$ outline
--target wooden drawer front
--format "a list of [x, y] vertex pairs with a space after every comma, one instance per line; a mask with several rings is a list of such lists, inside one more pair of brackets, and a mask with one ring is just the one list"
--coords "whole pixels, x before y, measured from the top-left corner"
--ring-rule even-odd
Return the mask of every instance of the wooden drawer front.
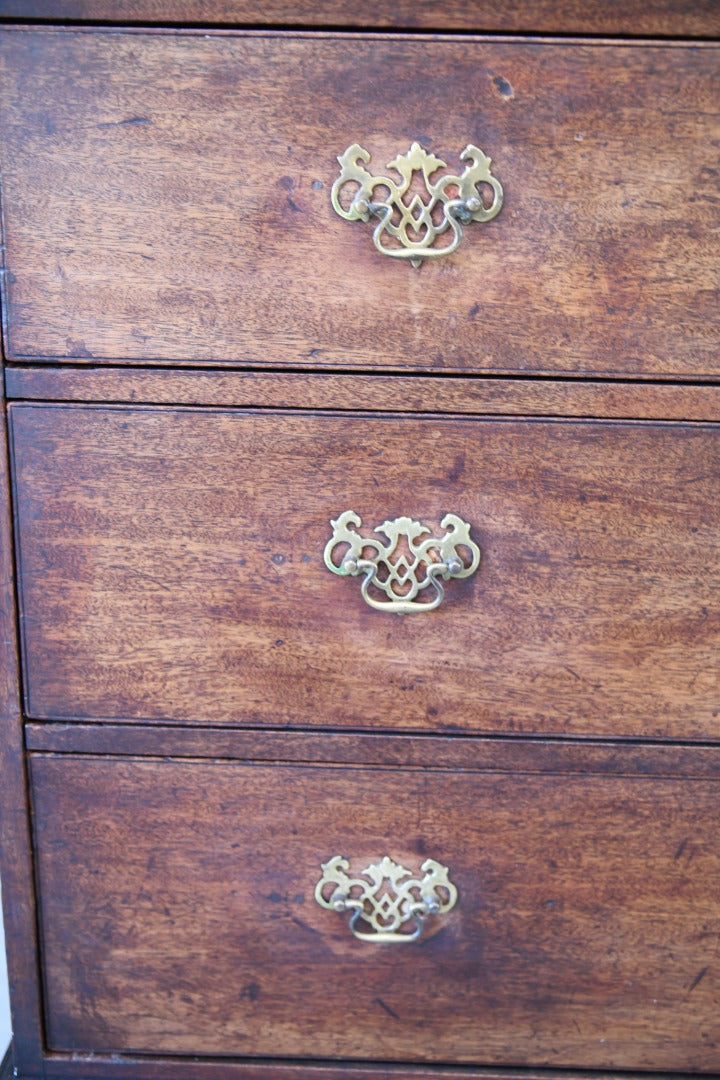
[[[27, 704], [31, 717], [143, 719], [217, 723], [547, 733], [708, 739], [718, 737], [719, 430], [717, 425], [481, 420], [455, 418], [265, 413], [235, 410], [14, 405], [12, 416]], [[360, 595], [360, 579], [332, 575], [322, 561], [331, 521], [351, 507], [362, 516], [365, 531], [404, 514], [435, 528], [449, 510], [470, 523], [483, 557], [474, 577], [447, 583], [445, 600], [436, 611], [400, 616], [368, 608]]]
[[[720, 800], [716, 782], [639, 778], [477, 774], [460, 772], [240, 765], [235, 763], [36, 756], [32, 762], [48, 1038], [52, 1049], [215, 1054], [331, 1057], [695, 1070], [720, 1070], [720, 986], [714, 962], [720, 925]], [[420, 943], [383, 945], [355, 940], [343, 915], [321, 908], [313, 898], [321, 863], [342, 852], [356, 874], [387, 854], [415, 873], [428, 856], [446, 865], [459, 894], [453, 911], [434, 917]]]
[[[718, 327], [717, 139], [718, 53], [714, 47], [552, 44], [453, 39], [60, 31], [42, 29], [3, 33], [1, 156], [7, 255], [7, 347], [13, 358], [81, 358], [461, 370], [718, 376]], [[330, 207], [330, 188], [338, 172], [336, 156], [357, 141], [371, 153], [374, 175], [416, 140], [456, 171], [468, 142], [483, 148], [505, 190], [505, 207], [491, 223], [471, 225], [455, 254], [417, 269], [374, 251], [370, 225], [342, 221]]]

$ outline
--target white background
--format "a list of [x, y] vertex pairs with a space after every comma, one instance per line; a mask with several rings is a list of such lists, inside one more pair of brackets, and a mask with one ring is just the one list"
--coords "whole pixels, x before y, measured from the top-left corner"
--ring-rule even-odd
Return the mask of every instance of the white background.
[[10, 1041], [11, 1032], [8, 996], [8, 989], [5, 956], [4, 937], [1, 912], [0, 913], [0, 1060], [1, 1062]]

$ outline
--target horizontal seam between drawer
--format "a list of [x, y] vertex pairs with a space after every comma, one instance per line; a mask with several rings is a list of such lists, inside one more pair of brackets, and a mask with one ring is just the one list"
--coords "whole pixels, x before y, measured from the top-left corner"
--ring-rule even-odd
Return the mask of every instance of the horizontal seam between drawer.
[[25, 714], [24, 723], [51, 727], [57, 725], [86, 725], [90, 727], [111, 727], [144, 728], [155, 731], [229, 732], [242, 734], [313, 735], [318, 737], [334, 735], [372, 739], [395, 739], [405, 741], [408, 737], [422, 739], [465, 740], [469, 742], [484, 741], [510, 745], [524, 743], [550, 743], [554, 745], [574, 747], [595, 747], [622, 750], [632, 747], [681, 748], [707, 748], [720, 750], [720, 739], [662, 738], [635, 736], [574, 736], [557, 734], [478, 732], [411, 729], [381, 730], [326, 726], [251, 725], [154, 720], [146, 718], [121, 719], [108, 717], [100, 718], [41, 717]]
[[498, 43], [561, 46], [622, 47], [668, 47], [719, 46], [720, 40], [716, 34], [629, 33], [605, 31], [551, 31], [468, 28], [371, 26], [347, 24], [320, 24], [313, 26], [306, 23], [226, 23], [194, 21], [86, 19], [37, 16], [0, 15], [0, 27], [21, 31], [119, 33], [141, 34], [145, 32], [192, 36], [206, 32], [218, 37], [297, 37], [321, 39], [325, 37], [352, 39], [399, 39], [421, 42], [429, 40], [439, 44], [465, 40], [472, 43]]
[[173, 410], [236, 411], [308, 415], [320, 413], [335, 415], [368, 417], [374, 415], [401, 417], [441, 418], [484, 421], [498, 420], [590, 422], [679, 425], [683, 426], [694, 425], [712, 426], [720, 423], [720, 415], [716, 420], [690, 416], [668, 417], [660, 415], [640, 416], [629, 414], [608, 415], [608, 411], [568, 411], [564, 413], [536, 411], [531, 408], [515, 411], [503, 410], [479, 412], [437, 409], [385, 409], [380, 406], [339, 409], [331, 405], [292, 406], [286, 405], [226, 404], [196, 402], [188, 403], [175, 403], [165, 400], [109, 399], [47, 397], [41, 398], [14, 397], [7, 399], [19, 405], [80, 406], [119, 408], [129, 407]]
[[600, 427], [615, 425], [646, 427], [709, 429], [717, 428], [719, 420], [648, 417], [624, 417], [577, 415], [549, 415], [529, 413], [445, 412], [431, 409], [402, 412], [396, 408], [386, 411], [380, 408], [348, 408], [309, 406], [230, 405], [158, 402], [118, 401], [87, 401], [83, 400], [57, 401], [50, 399], [12, 399], [8, 404], [8, 412], [12, 414], [13, 409], [42, 409], [65, 408], [76, 410], [101, 410], [140, 414], [156, 410], [177, 413], [199, 412], [224, 414], [230, 412], [261, 417], [322, 415], [344, 419], [360, 418], [379, 422], [407, 417], [429, 422], [451, 420], [455, 423], [539, 424], [568, 425], [592, 425]]
[[99, 357], [88, 358], [21, 355], [5, 358], [5, 369], [22, 374], [30, 367], [44, 371], [71, 371], [78, 375], [89, 372], [99, 375], [106, 372], [141, 374], [145, 372], [164, 373], [169, 372], [212, 375], [309, 375], [319, 377], [385, 378], [408, 379], [459, 380], [476, 383], [510, 381], [525, 384], [556, 382], [582, 386], [661, 386], [720, 387], [720, 376], [712, 375], [702, 376], [679, 373], [634, 375], [622, 371], [612, 372], [521, 371], [515, 370], [478, 371], [423, 369], [409, 367], [379, 366], [372, 368], [336, 365], [316, 366], [285, 364], [236, 364], [233, 360], [223, 361], [150, 358], [146, 361], [137, 358]]
[[110, 758], [141, 763], [160, 763], [171, 764], [179, 762], [209, 765], [230, 765], [241, 768], [255, 768], [312, 769], [319, 772], [330, 770], [380, 771], [393, 773], [446, 773], [451, 775], [540, 776], [600, 776], [609, 779], [633, 779], [650, 781], [671, 780], [686, 782], [720, 783], [720, 774], [689, 774], [673, 770], [653, 772], [636, 770], [550, 767], [546, 769], [521, 767], [431, 765], [333, 760], [319, 762], [313, 759], [286, 759], [281, 756], [264, 759], [219, 755], [203, 757], [197, 754], [163, 754], [155, 753], [143, 754], [136, 751], [106, 750], [37, 750], [29, 751], [29, 758], [89, 758], [103, 761]]

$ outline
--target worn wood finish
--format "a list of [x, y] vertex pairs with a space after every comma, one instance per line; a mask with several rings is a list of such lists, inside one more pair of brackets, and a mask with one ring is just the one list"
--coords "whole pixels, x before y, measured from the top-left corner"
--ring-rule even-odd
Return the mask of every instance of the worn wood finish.
[[[8, 243], [0, 279], [14, 434], [27, 702], [21, 718], [8, 518], [0, 526], [0, 842], [19, 1080], [583, 1080], [720, 1074], [719, 678], [720, 428], [717, 207], [718, 43], [539, 39], [541, 33], [719, 36], [716, 0], [570, 1], [339, 3], [229, 0], [0, 0], [0, 17], [216, 24], [222, 31], [16, 29], [0, 32], [0, 169]], [[328, 206], [336, 154], [355, 139], [368, 146], [377, 170], [416, 138], [454, 167], [467, 141], [483, 145], [506, 189], [506, 206], [491, 226], [471, 226], [454, 258], [417, 272], [376, 255], [368, 228], [339, 221]], [[369, 527], [406, 512], [435, 523], [449, 509], [466, 515], [483, 547], [483, 567], [472, 582], [452, 582], [439, 612], [401, 620], [365, 608], [356, 581], [331, 577], [320, 561], [331, 518], [352, 504]], [[414, 868], [432, 855], [449, 864], [461, 904], [420, 947], [374, 949], [351, 940], [341, 918], [312, 901], [320, 862], [338, 850], [364, 865], [387, 852]], [[41, 953], [38, 949], [22, 740], [32, 767]], [[437, 36], [434, 30], [531, 33], [534, 40]], [[293, 33], [234, 33], [236, 22], [299, 27]]]
[[[45, 1066], [57, 1080], [177, 1080], [180, 1074], [186, 1080], [598, 1080], [597, 1073], [583, 1070], [562, 1071], [501, 1068], [406, 1065], [388, 1063], [365, 1065], [355, 1062], [344, 1062], [340, 1065], [327, 1062], [213, 1059], [198, 1060], [188, 1059], [179, 1064], [177, 1058], [116, 1056], [109, 1058], [99, 1055], [74, 1055], [47, 1054]], [[623, 1070], [622, 1073], [603, 1072], [603, 1080], [651, 1080], [656, 1074], [646, 1072], [638, 1073]], [[0, 1080], [19, 1080], [10, 1071], [6, 1075], [0, 1070]], [[7, 1070], [13, 1070], [9, 1055], [4, 1065]], [[668, 1080], [666, 1074], [659, 1080]]]
[[[7, 344], [14, 358], [62, 357], [324, 367], [718, 377], [719, 263], [716, 178], [711, 148], [718, 142], [718, 51], [714, 48], [558, 44], [465, 39], [99, 32], [34, 30], [3, 32], [1, 150], [7, 242]], [[505, 206], [494, 222], [470, 228], [455, 255], [417, 271], [375, 252], [369, 227], [342, 221], [331, 209], [328, 192], [337, 172], [335, 156], [356, 140], [368, 146], [377, 170], [417, 138], [455, 168], [463, 146], [474, 141], [489, 153], [506, 192]]]
[[328, 734], [187, 728], [158, 725], [151, 727], [124, 724], [30, 723], [25, 727], [27, 749], [62, 753], [200, 758], [205, 757], [251, 761], [327, 764], [356, 764], [393, 769], [397, 767], [504, 772], [670, 777], [720, 779], [720, 746], [668, 746], [527, 739], [500, 740], [458, 736], [453, 737], [332, 733]]
[[[401, 1065], [385, 1062], [368, 1065], [349, 1061], [338, 1065], [329, 1062], [236, 1060], [226, 1058], [200, 1060], [184, 1059], [181, 1066], [183, 1080], [599, 1080], [596, 1071], [576, 1070], [529, 1069], [428, 1065]], [[54, 1078], [72, 1080], [176, 1080], [181, 1073], [178, 1058], [148, 1057], [121, 1055], [110, 1058], [100, 1055], [68, 1055], [49, 1054], [47, 1060]], [[624, 1071], [620, 1073], [603, 1071], [602, 1080], [668, 1080], [667, 1074]]]
[[620, 382], [513, 379], [472, 379], [449, 376], [346, 375], [325, 373], [152, 370], [137, 368], [30, 367], [15, 367], [6, 372], [7, 395], [13, 399], [271, 407], [317, 409], [363, 409], [375, 411], [452, 413], [529, 416], [564, 416], [629, 419], [634, 418], [703, 421], [720, 421], [720, 386]]
[[[717, 426], [312, 414], [122, 407], [15, 405], [11, 407], [16, 475], [28, 713], [35, 718], [101, 718], [215, 723], [701, 739], [718, 738], [719, 432]], [[447, 599], [436, 612], [400, 617], [372, 610], [361, 600], [359, 580], [332, 576], [321, 559], [332, 519], [352, 507], [368, 527], [409, 514], [435, 528], [449, 510], [471, 523], [484, 559], [474, 578], [448, 584]]]
[[[320, 1045], [327, 1056], [338, 1058], [713, 1071], [720, 1066], [719, 979], [712, 963], [720, 924], [718, 834], [720, 811], [717, 782], [637, 779], [475, 775], [297, 767], [250, 767], [227, 763], [39, 757], [32, 759], [49, 1044], [53, 1049], [313, 1056]], [[312, 898], [322, 860], [345, 852], [357, 871], [387, 853], [412, 869], [431, 855], [449, 866], [460, 896], [455, 910], [436, 920], [421, 947], [379, 947], [353, 940], [343, 917], [319, 907]]]
[[20, 697], [12, 537], [10, 517], [10, 499], [5, 406], [0, 379], [0, 846], [2, 885], [2, 900], [16, 1061], [29, 1070], [38, 1068], [41, 1055], [41, 1028], [33, 873], [31, 861]]
[[720, 33], [720, 13], [716, 0], [630, 0], [622, 5], [601, 0], [515, 0], [511, 5], [487, 0], [422, 0], [396, 0], [391, 6], [378, 0], [367, 0], [359, 7], [335, 0], [315, 0], [311, 7], [301, 0], [266, 0], [260, 5], [244, 0], [73, 0], [0, 0], [0, 17], [25, 18], [100, 20], [131, 22], [298, 25], [435, 29], [556, 33], [584, 33], [687, 36], [716, 36]]

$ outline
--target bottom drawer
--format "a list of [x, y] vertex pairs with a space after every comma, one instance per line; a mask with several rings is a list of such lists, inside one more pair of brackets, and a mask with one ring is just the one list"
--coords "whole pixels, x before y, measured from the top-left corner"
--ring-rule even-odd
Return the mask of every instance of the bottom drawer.
[[[717, 780], [608, 775], [508, 774], [465, 770], [241, 763], [227, 760], [145, 759], [36, 753], [31, 758], [48, 1044], [55, 1051], [327, 1058], [711, 1071], [720, 1069], [720, 854], [720, 803]], [[379, 944], [351, 934], [347, 915], [321, 906], [314, 897], [322, 865], [335, 855], [347, 856], [354, 876], [386, 855], [416, 874], [429, 857], [446, 866], [458, 897], [452, 910], [426, 917], [419, 941]], [[392, 885], [386, 877], [374, 898], [392, 908]]]

